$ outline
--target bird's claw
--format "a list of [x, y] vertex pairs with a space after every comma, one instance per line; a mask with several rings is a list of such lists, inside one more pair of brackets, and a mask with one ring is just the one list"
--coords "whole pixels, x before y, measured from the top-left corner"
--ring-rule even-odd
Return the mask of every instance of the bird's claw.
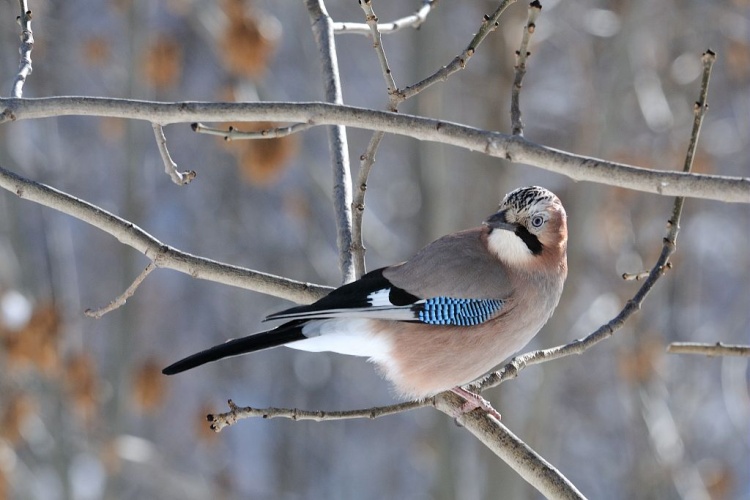
[[495, 410], [487, 400], [481, 396], [460, 387], [455, 387], [450, 391], [460, 396], [465, 400], [454, 417], [457, 418], [478, 408], [479, 408], [500, 421], [501, 417], [500, 413]]

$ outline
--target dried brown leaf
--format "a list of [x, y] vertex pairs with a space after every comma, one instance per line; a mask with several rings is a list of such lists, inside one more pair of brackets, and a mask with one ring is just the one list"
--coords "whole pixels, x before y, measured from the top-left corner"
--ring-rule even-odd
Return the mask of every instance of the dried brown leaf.
[[223, 37], [219, 43], [221, 61], [228, 72], [235, 75], [250, 78], [260, 77], [265, 73], [270, 59], [274, 51], [278, 37], [278, 23], [276, 19], [256, 9], [245, 9], [244, 2], [237, 0], [229, 0], [224, 2], [224, 8], [229, 20], [229, 26], [223, 31]]
[[3, 340], [5, 347], [9, 370], [31, 367], [46, 375], [51, 375], [57, 372], [59, 365], [58, 340], [61, 326], [59, 313], [51, 303], [45, 303], [36, 307], [28, 323], [18, 331], [6, 332]]
[[67, 360], [65, 367], [64, 385], [68, 396], [76, 414], [86, 423], [90, 423], [95, 417], [98, 411], [98, 402], [99, 386], [96, 368], [93, 357], [87, 353], [82, 352], [74, 355]]
[[162, 362], [154, 358], [149, 358], [135, 369], [131, 387], [132, 392], [131, 397], [135, 406], [142, 411], [148, 413], [154, 413], [162, 406], [166, 392], [165, 378], [161, 372]]
[[36, 409], [36, 406], [29, 394], [19, 392], [12, 395], [3, 401], [2, 415], [0, 415], [0, 438], [6, 441], [12, 446], [18, 445], [23, 440], [22, 429], [25, 422]]
[[182, 57], [182, 49], [177, 40], [170, 36], [165, 35], [161, 35], [151, 42], [146, 49], [145, 53], [142, 58], [142, 70], [145, 77], [156, 89], [166, 89], [175, 85], [181, 77], [183, 68]]

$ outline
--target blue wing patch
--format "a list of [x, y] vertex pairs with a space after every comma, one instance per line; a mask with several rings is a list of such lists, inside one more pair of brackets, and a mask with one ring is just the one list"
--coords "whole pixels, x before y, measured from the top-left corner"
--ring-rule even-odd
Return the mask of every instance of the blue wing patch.
[[445, 296], [423, 299], [395, 286], [383, 276], [383, 269], [378, 269], [365, 275], [357, 281], [344, 285], [313, 304], [294, 307], [268, 316], [265, 320], [298, 320], [303, 321], [338, 318], [368, 318], [378, 320], [417, 322], [431, 325], [472, 326], [481, 324], [493, 317], [505, 305], [502, 299], [474, 299], [454, 298]]
[[472, 326], [483, 323], [492, 317], [503, 305], [503, 301], [494, 299], [462, 299], [446, 297], [435, 297], [424, 301], [417, 306], [413, 306], [413, 310], [417, 313], [417, 319], [424, 323], [434, 325]]

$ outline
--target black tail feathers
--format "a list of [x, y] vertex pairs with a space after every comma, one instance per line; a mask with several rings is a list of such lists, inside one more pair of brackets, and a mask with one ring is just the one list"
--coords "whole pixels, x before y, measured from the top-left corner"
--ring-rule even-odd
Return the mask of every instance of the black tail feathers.
[[295, 321], [280, 326], [275, 329], [228, 341], [192, 355], [176, 362], [161, 371], [166, 375], [173, 375], [199, 366], [207, 363], [230, 357], [279, 346], [306, 338], [302, 333], [302, 327], [301, 322]]

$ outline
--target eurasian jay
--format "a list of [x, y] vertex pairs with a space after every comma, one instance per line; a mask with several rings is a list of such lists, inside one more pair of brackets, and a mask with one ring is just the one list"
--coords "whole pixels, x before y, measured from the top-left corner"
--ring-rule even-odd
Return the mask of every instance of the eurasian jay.
[[465, 410], [481, 407], [498, 416], [482, 398], [460, 387], [482, 376], [528, 343], [548, 320], [558, 303], [567, 273], [567, 232], [566, 213], [559, 199], [547, 189], [533, 186], [516, 189], [505, 196], [497, 212], [487, 218], [482, 226], [442, 237], [426, 246], [408, 261], [369, 272], [356, 281], [342, 286], [311, 305], [298, 306], [268, 316], [265, 320], [287, 320], [274, 329], [229, 341], [185, 358], [164, 369], [163, 374], [171, 375], [220, 359], [283, 345], [297, 349], [314, 352], [328, 351], [370, 358], [403, 398], [425, 398], [446, 390], [452, 390], [466, 399]]

